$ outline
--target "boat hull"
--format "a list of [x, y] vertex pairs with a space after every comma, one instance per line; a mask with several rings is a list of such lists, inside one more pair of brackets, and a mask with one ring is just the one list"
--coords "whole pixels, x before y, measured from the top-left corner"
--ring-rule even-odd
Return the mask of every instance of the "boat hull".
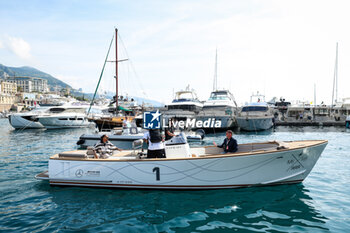
[[49, 159], [49, 180], [51, 185], [83, 186], [94, 187], [123, 188], [162, 189], [213, 189], [234, 188], [254, 186], [285, 184], [302, 182], [308, 175], [316, 163], [327, 144], [327, 141], [320, 141], [311, 146], [302, 146], [304, 142], [300, 141], [300, 148], [289, 150], [277, 150], [269, 152], [260, 152], [256, 154], [244, 154], [237, 156], [234, 154], [182, 159], [146, 159], [108, 160], [73, 160]]
[[[9, 122], [13, 128], [18, 129], [41, 129], [45, 127], [40, 123], [40, 122], [32, 120], [29, 120], [24, 118], [20, 115], [12, 114], [13, 115], [9, 115]], [[26, 117], [34, 119], [35, 116], [28, 116], [30, 115], [26, 116]]]
[[237, 124], [240, 129], [247, 131], [258, 131], [267, 130], [273, 127], [273, 118], [271, 117], [265, 118], [267, 117], [259, 118], [241, 117], [236, 117]]
[[45, 128], [50, 129], [54, 129], [73, 128], [79, 128], [90, 127], [94, 126], [94, 123], [90, 122], [85, 118], [84, 117], [81, 121], [79, 118], [74, 117], [68, 118], [70, 117], [53, 117], [49, 116], [47, 117], [39, 117], [39, 123], [41, 123]]

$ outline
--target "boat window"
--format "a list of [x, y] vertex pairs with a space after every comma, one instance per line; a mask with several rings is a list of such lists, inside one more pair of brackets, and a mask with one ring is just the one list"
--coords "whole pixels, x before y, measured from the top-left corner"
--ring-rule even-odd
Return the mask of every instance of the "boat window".
[[215, 93], [211, 93], [211, 95], [209, 99], [210, 100], [227, 100], [230, 98], [228, 97], [226, 92], [213, 92]]
[[23, 118], [30, 121], [38, 122], [39, 119], [31, 116], [22, 116], [22, 118]]
[[242, 108], [242, 112], [257, 111], [266, 111], [269, 109], [265, 106], [247, 106]]
[[185, 92], [183, 93], [177, 93], [177, 95], [173, 102], [187, 101], [191, 101], [195, 99], [192, 93], [190, 92]]
[[59, 120], [68, 120], [68, 118], [59, 118]]
[[83, 119], [84, 118], [79, 118], [76, 120], [78, 120], [82, 121]]
[[200, 110], [200, 107], [199, 107], [195, 105], [168, 105], [168, 110], [175, 110], [179, 109], [187, 111], [195, 111]]
[[73, 120], [72, 121], [77, 119], [75, 118], [69, 118], [69, 120]]
[[53, 113], [61, 113], [66, 110], [63, 108], [51, 108], [49, 111]]

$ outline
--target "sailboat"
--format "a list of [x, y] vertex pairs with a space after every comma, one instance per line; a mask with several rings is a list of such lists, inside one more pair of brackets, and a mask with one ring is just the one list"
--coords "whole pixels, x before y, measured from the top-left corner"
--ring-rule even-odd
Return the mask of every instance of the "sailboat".
[[[134, 121], [135, 117], [135, 111], [140, 110], [136, 107], [132, 109], [126, 108], [124, 104], [123, 104], [126, 100], [121, 96], [119, 96], [119, 92], [118, 81], [119, 77], [118, 72], [118, 66], [119, 62], [127, 61], [127, 59], [118, 60], [118, 30], [119, 29], [115, 28], [115, 36], [112, 38], [102, 70], [101, 75], [99, 80], [92, 100], [90, 106], [91, 107], [96, 96], [97, 91], [101, 80], [104, 69], [107, 62], [115, 62], [115, 68], [116, 90], [116, 94], [113, 98], [111, 104], [115, 104], [115, 108], [112, 108], [112, 112], [114, 113], [114, 116], [110, 116], [95, 118], [91, 118], [90, 120], [94, 121], [100, 132], [101, 131], [109, 131], [116, 128], [122, 128], [125, 121], [126, 120], [130, 122]], [[107, 61], [109, 54], [113, 41], [115, 41], [115, 61]]]

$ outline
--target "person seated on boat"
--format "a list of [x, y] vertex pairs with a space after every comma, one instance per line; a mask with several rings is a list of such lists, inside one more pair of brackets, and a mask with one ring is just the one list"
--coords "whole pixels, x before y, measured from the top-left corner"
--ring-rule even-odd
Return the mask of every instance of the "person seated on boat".
[[95, 158], [98, 158], [107, 159], [108, 157], [113, 155], [113, 151], [115, 150], [122, 151], [122, 150], [112, 144], [108, 139], [109, 139], [107, 135], [105, 134], [101, 136], [100, 141], [100, 142], [96, 144], [94, 148], [94, 152]]
[[227, 130], [226, 133], [226, 137], [221, 145], [217, 145], [214, 141], [213, 144], [216, 146], [224, 149], [224, 152], [222, 153], [232, 153], [236, 152], [238, 148], [237, 141], [232, 137], [233, 133], [232, 130]]
[[165, 148], [163, 143], [164, 141], [163, 135], [161, 134], [160, 129], [150, 129], [149, 131], [145, 132], [143, 138], [144, 142], [148, 143], [147, 158], [166, 158], [165, 153]]

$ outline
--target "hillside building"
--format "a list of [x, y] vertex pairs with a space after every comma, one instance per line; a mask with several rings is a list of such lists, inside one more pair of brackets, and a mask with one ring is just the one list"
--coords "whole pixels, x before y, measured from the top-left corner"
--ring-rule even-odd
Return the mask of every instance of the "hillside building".
[[18, 84], [9, 82], [3, 81], [1, 81], [0, 84], [0, 112], [7, 111], [10, 109], [13, 104], [17, 102], [16, 94], [17, 92], [17, 85]]
[[7, 82], [16, 83], [20, 90], [20, 91], [25, 92], [38, 92], [45, 93], [49, 91], [47, 80], [45, 79], [30, 77], [8, 77], [6, 80]]

